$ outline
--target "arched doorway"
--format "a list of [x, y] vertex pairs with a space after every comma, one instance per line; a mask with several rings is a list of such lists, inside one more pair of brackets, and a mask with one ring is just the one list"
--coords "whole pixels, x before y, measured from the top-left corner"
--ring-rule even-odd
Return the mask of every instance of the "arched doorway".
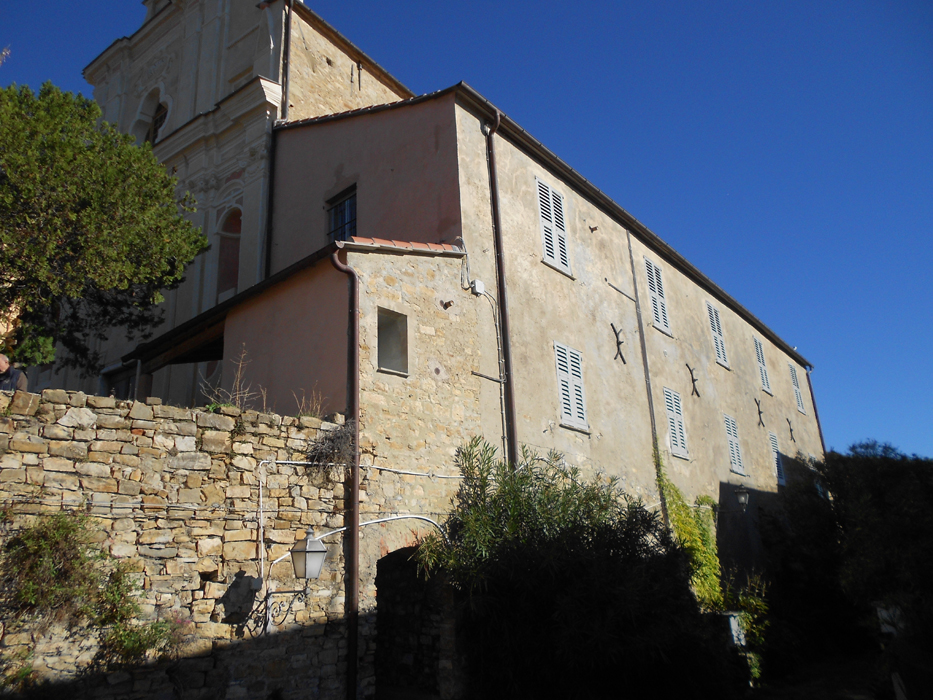
[[376, 677], [376, 700], [452, 700], [463, 696], [457, 675], [461, 667], [456, 651], [455, 628], [455, 608], [453, 590], [445, 584], [440, 576], [425, 577], [419, 574], [417, 564], [413, 557], [416, 547], [407, 547], [388, 554], [377, 562], [377, 603], [375, 667]]

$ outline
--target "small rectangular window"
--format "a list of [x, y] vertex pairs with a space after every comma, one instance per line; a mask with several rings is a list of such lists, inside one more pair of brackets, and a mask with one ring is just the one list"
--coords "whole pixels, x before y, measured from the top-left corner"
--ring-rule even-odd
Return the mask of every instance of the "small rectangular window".
[[328, 206], [329, 234], [328, 234], [329, 242], [349, 240], [356, 235], [356, 184], [342, 192], [327, 202]]
[[725, 427], [727, 436], [730, 460], [730, 470], [741, 475], [746, 475], [742, 459], [736, 423], [732, 417], [724, 414]]
[[683, 416], [681, 397], [679, 393], [664, 387], [663, 389], [665, 404], [669, 426], [671, 454], [685, 459], [689, 459]]
[[408, 375], [408, 337], [407, 316], [384, 308], [377, 308], [378, 322], [378, 369]]
[[543, 261], [561, 271], [571, 276], [564, 210], [564, 202], [562, 196], [541, 180], [537, 180], [540, 225], [542, 234], [543, 250]]
[[588, 429], [582, 373], [582, 355], [577, 351], [556, 341], [554, 343], [559, 395], [561, 424], [582, 429]]
[[772, 457], [778, 484], [781, 485], [785, 485], [785, 477], [781, 455], [779, 451], [777, 436], [773, 433], [769, 432], [769, 438], [771, 447]]
[[797, 373], [796, 368], [793, 364], [788, 363], [798, 411], [805, 415], [806, 413]]
[[653, 325], [664, 332], [670, 334], [670, 328], [661, 269], [646, 257], [645, 260], [650, 300], [652, 305], [653, 321]]
[[757, 338], [753, 338], [761, 383], [761, 386], [764, 391], [771, 394], [771, 390], [768, 372], [767, 368], [762, 344]]
[[723, 366], [728, 367], [728, 360], [726, 352], [720, 319], [719, 311], [708, 302], [706, 302], [706, 306], [710, 323], [711, 331], [713, 339], [717, 362]]

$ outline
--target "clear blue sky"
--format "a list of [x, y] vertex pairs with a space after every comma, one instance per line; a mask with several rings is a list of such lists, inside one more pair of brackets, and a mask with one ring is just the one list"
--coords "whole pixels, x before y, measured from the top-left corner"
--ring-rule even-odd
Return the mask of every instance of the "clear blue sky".
[[[410, 2], [308, 0], [310, 6], [416, 93], [429, 92], [465, 80], [709, 275], [814, 364], [813, 382], [828, 447], [839, 449], [868, 438], [891, 442], [905, 452], [933, 456], [933, 108], [933, 3], [928, 0], [741, 0], [592, 2], [451, 0]], [[13, 54], [0, 69], [0, 86], [14, 82], [36, 86], [47, 78], [66, 89], [89, 92], [80, 70], [116, 38], [133, 32], [142, 23], [144, 8], [133, 0], [22, 2], [0, 0], [0, 48], [9, 46]]]

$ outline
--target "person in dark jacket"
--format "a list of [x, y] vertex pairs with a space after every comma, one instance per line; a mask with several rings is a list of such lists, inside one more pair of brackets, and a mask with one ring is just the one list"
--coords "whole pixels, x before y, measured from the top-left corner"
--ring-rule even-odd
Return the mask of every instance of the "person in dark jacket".
[[5, 391], [28, 391], [28, 378], [25, 372], [11, 366], [9, 359], [6, 355], [0, 353], [0, 390]]

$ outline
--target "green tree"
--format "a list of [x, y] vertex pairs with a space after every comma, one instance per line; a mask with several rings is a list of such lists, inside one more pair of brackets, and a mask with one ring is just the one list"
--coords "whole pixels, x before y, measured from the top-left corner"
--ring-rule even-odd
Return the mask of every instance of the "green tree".
[[584, 479], [577, 469], [566, 466], [558, 453], [542, 459], [525, 450], [518, 466], [497, 460], [494, 448], [478, 439], [459, 449], [456, 460], [464, 479], [446, 528], [449, 540], [434, 534], [424, 539], [417, 556], [426, 571], [442, 573], [459, 592], [463, 613], [460, 623], [467, 658], [471, 697], [600, 698], [641, 697], [730, 697], [731, 683], [740, 669], [711, 618], [703, 615], [690, 587], [691, 569], [688, 552], [676, 542], [658, 516], [621, 491], [616, 480]]
[[[889, 445], [871, 441], [851, 446], [846, 454], [831, 452], [790, 484], [782, 500], [782, 510], [764, 522], [763, 533], [775, 585], [773, 619], [776, 634], [771, 653], [776, 662], [790, 667], [805, 659], [877, 648], [877, 604], [900, 611], [903, 626], [898, 643], [910, 645], [910, 653], [926, 654], [922, 666], [933, 667], [933, 598], [930, 594], [933, 573], [933, 460], [903, 454]], [[933, 675], [929, 675], [923, 687], [928, 687]]]
[[128, 338], [147, 335], [161, 320], [161, 290], [178, 286], [188, 263], [207, 246], [202, 233], [182, 215], [193, 208], [189, 196], [176, 194], [177, 183], [156, 160], [149, 145], [138, 148], [133, 137], [119, 133], [114, 126], [101, 120], [101, 109], [91, 100], [62, 91], [47, 82], [36, 96], [28, 87], [11, 86], [0, 90], [0, 304], [2, 340], [20, 362], [38, 364], [54, 360], [56, 343], [67, 349], [63, 363], [90, 373], [99, 369], [101, 359], [94, 349], [94, 340], [106, 338], [116, 328], [124, 329]]

